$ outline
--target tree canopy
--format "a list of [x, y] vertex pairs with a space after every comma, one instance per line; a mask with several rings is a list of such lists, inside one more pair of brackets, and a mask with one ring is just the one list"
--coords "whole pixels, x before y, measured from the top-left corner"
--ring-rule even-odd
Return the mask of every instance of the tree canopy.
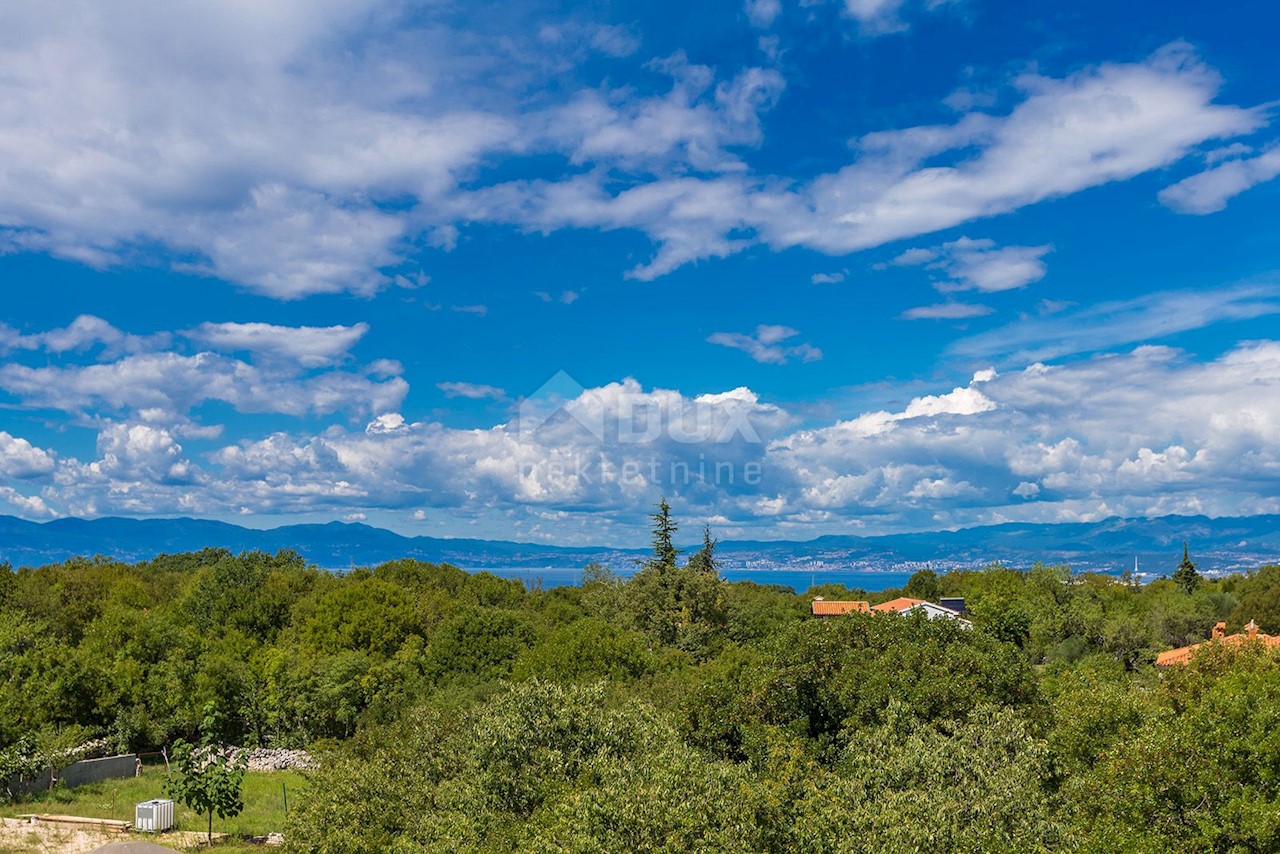
[[[714, 533], [704, 526], [699, 546], [679, 547], [679, 528], [665, 500], [653, 516], [653, 552], [633, 568], [588, 565], [578, 586], [535, 589], [493, 575], [407, 559], [335, 575], [309, 566], [295, 552], [233, 554], [216, 548], [129, 565], [101, 557], [0, 572], [0, 776], [47, 774], [74, 742], [100, 735], [122, 750], [174, 748], [176, 796], [191, 797], [208, 821], [236, 809], [236, 767], [222, 745], [312, 747], [322, 756], [307, 797], [290, 804], [289, 849], [326, 852], [558, 850], [589, 851], [1265, 851], [1280, 848], [1280, 690], [1276, 653], [1262, 647], [1210, 645], [1187, 666], [1158, 673], [1151, 664], [1159, 650], [1204, 641], [1219, 620], [1233, 633], [1250, 620], [1280, 633], [1280, 566], [1227, 577], [1189, 575], [1149, 583], [1049, 566], [917, 571], [903, 588], [870, 593], [827, 584], [801, 594], [783, 586], [722, 579]], [[833, 600], [964, 597], [971, 626], [914, 613], [812, 618], [809, 603], [817, 594]]]

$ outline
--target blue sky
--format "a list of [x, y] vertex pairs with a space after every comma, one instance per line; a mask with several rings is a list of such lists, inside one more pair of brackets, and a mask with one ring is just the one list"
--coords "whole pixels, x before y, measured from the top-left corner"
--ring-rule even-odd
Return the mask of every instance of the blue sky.
[[265, 527], [296, 521], [362, 520], [406, 533], [635, 546], [654, 502], [665, 493], [681, 518], [733, 538], [784, 538], [1175, 513], [1280, 513], [1280, 138], [1272, 4], [1134, 3], [1004, 3], [979, 0], [776, 0], [616, 3], [283, 2], [4, 4], [0, 26], [0, 511], [28, 518], [191, 515]]

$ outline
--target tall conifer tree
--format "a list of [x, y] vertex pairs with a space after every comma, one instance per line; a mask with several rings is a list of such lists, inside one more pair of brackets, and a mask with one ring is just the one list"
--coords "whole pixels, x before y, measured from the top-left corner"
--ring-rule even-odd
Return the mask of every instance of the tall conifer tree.
[[1172, 580], [1188, 594], [1193, 593], [1201, 581], [1201, 575], [1197, 572], [1195, 564], [1190, 560], [1187, 542], [1184, 540], [1184, 554], [1181, 562], [1173, 574]]

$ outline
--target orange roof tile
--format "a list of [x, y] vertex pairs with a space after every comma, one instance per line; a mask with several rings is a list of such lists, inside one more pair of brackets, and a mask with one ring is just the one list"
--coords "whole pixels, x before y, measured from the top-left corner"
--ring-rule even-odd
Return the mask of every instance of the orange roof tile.
[[853, 613], [868, 613], [871, 609], [868, 601], [830, 601], [818, 598], [812, 602], [812, 615], [817, 616], [832, 616]]
[[1166, 651], [1158, 654], [1154, 664], [1158, 667], [1164, 667], [1188, 663], [1198, 650], [1212, 643], [1219, 643], [1231, 645], [1238, 645], [1250, 642], [1257, 642], [1270, 647], [1280, 647], [1280, 636], [1268, 635], [1259, 631], [1255, 622], [1251, 621], [1245, 632], [1223, 637], [1216, 637], [1210, 640], [1187, 646]]
[[901, 612], [913, 607], [923, 604], [925, 600], [921, 600], [907, 597], [899, 597], [871, 607], [871, 611], [882, 612]]

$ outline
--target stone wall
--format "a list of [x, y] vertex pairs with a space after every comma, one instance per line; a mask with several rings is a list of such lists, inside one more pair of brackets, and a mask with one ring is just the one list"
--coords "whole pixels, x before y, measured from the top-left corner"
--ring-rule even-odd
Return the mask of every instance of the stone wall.
[[308, 770], [314, 767], [314, 760], [305, 750], [296, 750], [269, 748], [246, 748], [249, 771]]

